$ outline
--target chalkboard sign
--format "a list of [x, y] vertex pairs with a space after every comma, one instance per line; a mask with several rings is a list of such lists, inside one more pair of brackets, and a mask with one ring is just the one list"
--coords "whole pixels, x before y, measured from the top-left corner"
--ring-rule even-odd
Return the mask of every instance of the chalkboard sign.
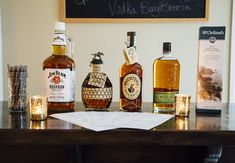
[[151, 22], [160, 21], [208, 21], [209, 0], [61, 0], [61, 17], [62, 21], [69, 22], [140, 22], [147, 21]]

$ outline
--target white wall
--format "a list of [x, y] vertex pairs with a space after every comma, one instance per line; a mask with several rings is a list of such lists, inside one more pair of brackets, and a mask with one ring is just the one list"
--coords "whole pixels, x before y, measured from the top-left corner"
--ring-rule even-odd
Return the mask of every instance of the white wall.
[[1, 18], [1, 14], [2, 16], [1, 11], [1, 4], [0, 6], [0, 101], [4, 100], [3, 99], [3, 74], [2, 71], [3, 73], [2, 69], [3, 67], [2, 64], [3, 66], [2, 61], [2, 31]]
[[[122, 50], [125, 46], [126, 36], [126, 32], [134, 29], [137, 33], [137, 47], [139, 59], [144, 69], [143, 94], [143, 101], [152, 101], [152, 63], [156, 58], [161, 56], [163, 41], [171, 41], [173, 53], [181, 61], [181, 76], [180, 93], [187, 93], [192, 95], [192, 101], [195, 101], [198, 51], [198, 31], [200, 26], [215, 25], [226, 26], [227, 30], [226, 37], [226, 43], [224, 65], [225, 64], [223, 101], [228, 102], [229, 76], [229, 55], [230, 33], [231, 5], [231, 0], [211, 0], [210, 5], [209, 22], [203, 23], [194, 22], [176, 23], [120, 23], [80, 24], [76, 23], [67, 24], [67, 33], [73, 37], [75, 41], [75, 54], [74, 59], [77, 64], [76, 70], [77, 80], [77, 100], [81, 101], [81, 85], [89, 70], [89, 63], [91, 59], [91, 54], [99, 51], [104, 52], [104, 70], [108, 75], [113, 83], [114, 91], [114, 101], [119, 101], [119, 68], [124, 61]], [[59, 0], [0, 0], [2, 6], [3, 40], [4, 96], [6, 100], [7, 94], [7, 87], [6, 64], [27, 64], [29, 67], [29, 77], [28, 81], [29, 89], [29, 95], [39, 94], [43, 94], [42, 85], [43, 81], [42, 77], [42, 63], [45, 58], [51, 54], [50, 49], [53, 33], [53, 23], [59, 19]]]

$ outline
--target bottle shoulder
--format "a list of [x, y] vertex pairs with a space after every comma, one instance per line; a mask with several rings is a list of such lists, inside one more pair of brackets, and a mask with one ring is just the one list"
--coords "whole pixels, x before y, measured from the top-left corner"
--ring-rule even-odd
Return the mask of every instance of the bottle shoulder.
[[66, 55], [52, 55], [48, 57], [43, 61], [43, 68], [75, 68], [75, 64], [74, 60]]
[[[88, 84], [92, 74], [94, 74], [94, 72], [89, 72], [84, 81], [83, 82], [82, 87], [93, 88], [100, 88], [100, 87], [92, 85], [90, 85]], [[105, 83], [104, 88], [111, 87], [112, 87], [112, 84], [109, 78], [105, 73], [101, 72], [98, 72], [104, 76], [106, 76], [105, 81]], [[95, 73], [97, 73], [96, 71]]]
[[176, 63], [180, 64], [179, 60], [175, 57], [171, 56], [164, 56], [157, 58], [154, 62], [154, 63], [161, 62], [169, 62]]
[[177, 60], [179, 59], [174, 56], [170, 55], [164, 55], [160, 57], [155, 60]]
[[139, 76], [141, 78], [142, 78], [143, 72], [142, 66], [138, 63], [132, 64], [133, 65], [128, 65], [125, 63], [121, 66], [120, 71], [120, 77], [123, 77], [127, 75], [128, 74], [135, 74]]
[[142, 69], [142, 65], [136, 62], [137, 63], [132, 64], [128, 64], [124, 63], [121, 67], [121, 69], [125, 69], [123, 68], [128, 69]]

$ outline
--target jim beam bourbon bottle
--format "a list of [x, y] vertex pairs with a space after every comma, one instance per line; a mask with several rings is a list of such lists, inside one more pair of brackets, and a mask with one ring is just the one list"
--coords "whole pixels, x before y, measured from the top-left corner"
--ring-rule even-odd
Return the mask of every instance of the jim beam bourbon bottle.
[[138, 60], [136, 52], [136, 32], [127, 32], [127, 47], [124, 51], [124, 56], [126, 60], [126, 62], [121, 66], [120, 71], [120, 109], [124, 111], [133, 112], [137, 112], [141, 111], [142, 101], [142, 78], [143, 72], [142, 67], [138, 62]]
[[92, 69], [92, 70], [87, 76], [84, 81], [82, 85], [82, 100], [85, 107], [87, 111], [106, 111], [109, 107], [112, 101], [112, 94], [113, 90], [112, 88], [112, 84], [108, 77], [102, 70], [103, 62], [101, 57], [104, 54], [99, 52], [91, 55], [94, 55], [90, 65]]
[[174, 96], [179, 93], [180, 73], [180, 65], [179, 60], [171, 56], [171, 43], [169, 42], [164, 42], [163, 45], [163, 56], [155, 60], [153, 66], [153, 112], [156, 113], [170, 113], [174, 112], [174, 106], [173, 108], [174, 100]]
[[43, 65], [45, 88], [46, 95], [48, 99], [48, 111], [49, 113], [60, 112], [65, 112], [72, 111], [74, 110], [75, 100], [75, 64], [73, 60], [73, 59], [68, 56], [67, 55], [66, 44], [65, 23], [61, 22], [57, 22], [56, 21], [55, 26], [54, 36], [52, 44], [52, 55], [44, 60]]

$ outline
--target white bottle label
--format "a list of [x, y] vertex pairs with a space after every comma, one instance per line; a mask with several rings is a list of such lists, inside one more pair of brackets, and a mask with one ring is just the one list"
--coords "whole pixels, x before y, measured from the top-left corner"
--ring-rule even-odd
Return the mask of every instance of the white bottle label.
[[133, 64], [139, 61], [138, 60], [138, 59], [136, 51], [134, 47], [132, 47], [124, 49], [124, 54], [126, 61], [127, 64]]
[[52, 45], [66, 45], [66, 37], [64, 33], [55, 33], [53, 39]]
[[134, 100], [134, 99], [138, 98], [139, 95], [141, 91], [141, 81], [138, 75], [134, 74], [129, 74], [125, 76], [123, 80], [122, 86], [122, 90], [123, 94], [125, 97], [126, 98], [130, 100]]
[[48, 97], [48, 102], [70, 102], [75, 101], [75, 71], [71, 71], [70, 69], [50, 69], [50, 68], [44, 70], [44, 76], [46, 89], [45, 89], [47, 98]]

